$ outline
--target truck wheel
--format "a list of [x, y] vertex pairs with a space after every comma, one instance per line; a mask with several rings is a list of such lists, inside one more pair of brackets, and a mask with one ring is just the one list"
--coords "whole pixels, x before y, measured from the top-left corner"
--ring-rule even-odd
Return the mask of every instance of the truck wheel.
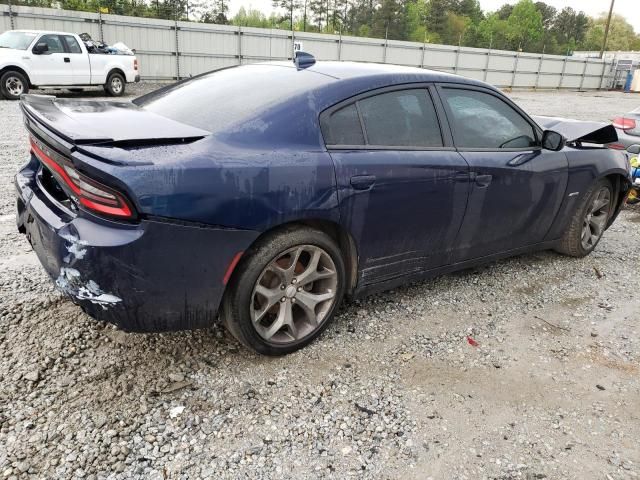
[[570, 256], [583, 257], [591, 253], [602, 237], [610, 217], [613, 198], [613, 190], [610, 182], [606, 179], [602, 179], [591, 186], [578, 206], [556, 250], [560, 253]]
[[110, 74], [104, 87], [105, 91], [110, 96], [117, 97], [123, 95], [125, 91], [126, 82], [124, 78], [120, 73], [115, 72]]
[[283, 355], [300, 349], [319, 336], [329, 323], [342, 299], [345, 289], [345, 271], [344, 262], [339, 248], [331, 237], [320, 231], [307, 228], [292, 228], [270, 235], [245, 254], [233, 275], [229, 290], [225, 296], [221, 316], [228, 330], [243, 344], [256, 352], [267, 355]]
[[12, 100], [19, 100], [21, 95], [29, 92], [29, 85], [24, 75], [16, 71], [6, 71], [0, 78], [0, 92], [5, 99]]

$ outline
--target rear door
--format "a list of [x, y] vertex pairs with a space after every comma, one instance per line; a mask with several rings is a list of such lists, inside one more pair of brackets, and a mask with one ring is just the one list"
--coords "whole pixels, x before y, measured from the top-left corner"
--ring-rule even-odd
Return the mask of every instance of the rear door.
[[342, 224], [352, 234], [357, 245], [362, 271], [361, 284], [369, 284], [448, 263], [465, 210], [469, 186], [468, 165], [462, 156], [454, 150], [448, 130], [442, 131], [440, 126], [441, 106], [436, 107], [432, 99], [434, 92], [425, 85], [378, 90], [355, 98], [323, 112], [321, 119], [325, 141], [335, 163]]
[[454, 261], [461, 261], [498, 253], [542, 242], [556, 215], [564, 197], [568, 175], [568, 161], [564, 153], [545, 150], [540, 147], [541, 131], [527, 116], [501, 94], [488, 89], [457, 85], [439, 85], [438, 90], [446, 111], [456, 147], [469, 164], [472, 188], [470, 193], [469, 204], [458, 240], [460, 249]]
[[76, 37], [72, 35], [61, 35], [62, 38], [65, 44], [72, 70], [73, 80], [72, 79], [74, 85], [87, 85], [91, 83], [91, 70], [88, 52], [84, 51]]
[[65, 50], [64, 44], [60, 35], [54, 34], [44, 34], [33, 44], [34, 46], [40, 43], [46, 43], [48, 47], [48, 51], [41, 54], [37, 54], [31, 53], [32, 77], [32, 82], [37, 85], [71, 85], [73, 81], [73, 72], [69, 55]]

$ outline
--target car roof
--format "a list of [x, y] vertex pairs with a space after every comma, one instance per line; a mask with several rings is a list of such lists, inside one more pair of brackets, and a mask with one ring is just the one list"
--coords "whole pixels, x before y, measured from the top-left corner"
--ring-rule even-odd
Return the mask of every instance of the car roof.
[[48, 34], [67, 35], [76, 35], [70, 32], [54, 31], [46, 30], [24, 29], [21, 29], [17, 30], [13, 30], [11, 31], [24, 33], [43, 34]]
[[[314, 65], [300, 70], [317, 73], [331, 77], [337, 80], [343, 80], [356, 79], [364, 77], [392, 78], [405, 77], [412, 82], [421, 81], [430, 82], [461, 83], [488, 87], [487, 83], [450, 73], [411, 66], [366, 62], [344, 61], [317, 61]], [[292, 68], [296, 68], [293, 62], [277, 61], [279, 62], [265, 62], [266, 65], [275, 65]]]

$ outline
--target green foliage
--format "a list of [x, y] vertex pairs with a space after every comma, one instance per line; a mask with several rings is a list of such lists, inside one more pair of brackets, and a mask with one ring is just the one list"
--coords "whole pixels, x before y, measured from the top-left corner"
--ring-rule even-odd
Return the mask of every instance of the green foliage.
[[[272, 0], [276, 12], [268, 16], [254, 8], [241, 8], [229, 19], [229, 12], [236, 0], [11, 0], [14, 4], [145, 17], [184, 20], [254, 27], [289, 29], [305, 31], [438, 43], [498, 49], [565, 54], [576, 49], [599, 50], [604, 39], [606, 16], [592, 18], [567, 6], [559, 11], [542, 1], [520, 0], [514, 4], [506, 3], [494, 12], [483, 12], [478, 0]], [[621, 15], [613, 15], [607, 46], [609, 50], [640, 50], [640, 37]]]

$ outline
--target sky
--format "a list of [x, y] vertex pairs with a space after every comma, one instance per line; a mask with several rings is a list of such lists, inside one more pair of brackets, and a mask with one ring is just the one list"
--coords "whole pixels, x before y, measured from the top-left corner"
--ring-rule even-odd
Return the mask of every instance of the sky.
[[[549, 4], [555, 7], [559, 10], [568, 6], [573, 8], [578, 11], [582, 10], [587, 14], [591, 16], [597, 16], [603, 13], [607, 13], [610, 5], [610, 0], [544, 0]], [[634, 27], [636, 33], [640, 33], [640, 0], [615, 0], [614, 12], [623, 15]], [[233, 16], [242, 5], [248, 9], [249, 7], [259, 9], [268, 15], [273, 9], [272, 4], [272, 0], [230, 0], [230, 11]], [[482, 8], [486, 11], [495, 11], [505, 3], [516, 3], [516, 0], [479, 0]]]

